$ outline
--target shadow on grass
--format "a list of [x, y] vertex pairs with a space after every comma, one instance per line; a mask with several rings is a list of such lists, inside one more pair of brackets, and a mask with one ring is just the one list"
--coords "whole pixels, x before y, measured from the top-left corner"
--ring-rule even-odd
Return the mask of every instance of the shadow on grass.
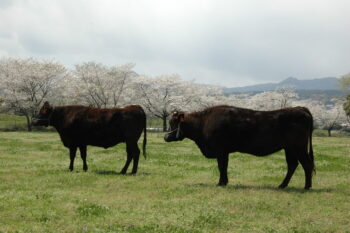
[[127, 173], [125, 174], [121, 174], [120, 172], [108, 170], [94, 170], [96, 171], [92, 171], [96, 174], [101, 175], [105, 175], [109, 176], [109, 175], [113, 176], [117, 175], [122, 176], [147, 176], [151, 175], [151, 173], [141, 172], [140, 172], [136, 174]]
[[118, 172], [109, 170], [96, 170], [92, 172], [96, 173], [94, 174], [103, 175], [123, 175]]
[[222, 188], [232, 190], [270, 190], [279, 192], [294, 193], [329, 193], [334, 192], [334, 190], [330, 188], [313, 189], [313, 188], [309, 190], [306, 190], [302, 188], [288, 187], [284, 189], [280, 189], [276, 186], [270, 186], [266, 185], [262, 186], [256, 186], [239, 184], [235, 185], [229, 185], [222, 187], [221, 185], [220, 187], [213, 184], [210, 184], [198, 183], [196, 184], [187, 184], [187, 186], [194, 187], [207, 187], [205, 188], [213, 187]]

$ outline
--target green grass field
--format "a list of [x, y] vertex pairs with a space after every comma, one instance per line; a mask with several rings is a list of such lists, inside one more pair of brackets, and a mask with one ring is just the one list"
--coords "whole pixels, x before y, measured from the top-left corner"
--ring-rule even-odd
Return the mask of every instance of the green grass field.
[[163, 143], [163, 134], [150, 133], [148, 143], [148, 160], [140, 159], [139, 173], [135, 176], [117, 174], [125, 163], [125, 146], [122, 144], [106, 150], [94, 147], [88, 147], [88, 158], [89, 172], [83, 172], [80, 156], [76, 158], [75, 171], [68, 172], [69, 159], [68, 151], [61, 143], [57, 134], [53, 132], [0, 132], [0, 232], [166, 232], [350, 232], [350, 138], [314, 138], [315, 159], [317, 168], [313, 189], [307, 192], [303, 191], [304, 177], [303, 170], [299, 166], [287, 189], [281, 190], [276, 188], [285, 176], [286, 168], [283, 152], [271, 156], [262, 158], [241, 154], [230, 155], [229, 174], [229, 184], [226, 188], [216, 187], [219, 175], [215, 160], [208, 160], [201, 155], [194, 143], [188, 140], [176, 143]]
[[0, 131], [12, 131], [23, 130], [27, 130], [26, 119], [26, 118], [22, 116], [18, 116], [10, 114], [0, 114]]

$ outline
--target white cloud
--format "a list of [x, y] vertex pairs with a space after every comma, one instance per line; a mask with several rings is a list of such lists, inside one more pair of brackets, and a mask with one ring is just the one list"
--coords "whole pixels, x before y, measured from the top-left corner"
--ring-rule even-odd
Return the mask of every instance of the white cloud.
[[301, 1], [256, 0], [222, 1], [207, 0], [203, 1], [121, 0], [117, 1], [91, 0], [60, 1], [38, 0], [0, 1], [0, 56], [30, 56], [47, 59], [55, 59], [69, 66], [85, 61], [93, 60], [109, 64], [131, 62], [136, 63], [135, 71], [151, 75], [158, 75], [164, 73], [178, 73], [187, 79], [194, 79], [198, 82], [234, 86], [280, 80], [290, 76], [301, 78], [316, 78], [326, 76], [337, 76], [350, 72], [350, 29], [350, 2], [345, 0]]

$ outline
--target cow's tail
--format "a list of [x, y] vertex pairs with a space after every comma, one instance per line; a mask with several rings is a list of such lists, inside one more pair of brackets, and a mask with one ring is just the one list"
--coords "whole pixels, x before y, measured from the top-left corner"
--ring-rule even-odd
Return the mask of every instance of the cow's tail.
[[312, 165], [314, 174], [316, 174], [316, 167], [314, 161], [314, 156], [312, 142], [312, 136], [313, 128], [311, 128], [309, 138], [309, 155], [311, 162], [312, 160]]
[[146, 152], [147, 136], [147, 119], [145, 115], [144, 122], [144, 136], [142, 150], [143, 148], [143, 155], [146, 160], [147, 156], [146, 158]]
[[314, 161], [314, 156], [312, 142], [313, 126], [313, 118], [311, 113], [308, 109], [308, 111], [311, 117], [311, 122], [309, 126], [309, 154], [308, 152], [309, 156], [310, 161], [311, 159], [312, 165], [312, 166], [314, 174], [316, 174], [316, 169]]

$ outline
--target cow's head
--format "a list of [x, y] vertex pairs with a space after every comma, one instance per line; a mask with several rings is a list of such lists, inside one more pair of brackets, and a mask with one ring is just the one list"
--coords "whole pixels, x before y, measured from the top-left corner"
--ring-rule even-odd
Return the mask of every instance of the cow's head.
[[184, 112], [177, 112], [177, 111], [173, 113], [170, 120], [169, 121], [170, 128], [170, 132], [166, 133], [164, 137], [164, 139], [166, 142], [179, 141], [183, 140], [185, 137], [181, 129], [181, 126], [184, 121], [185, 117], [185, 116]]
[[42, 107], [41, 108], [38, 115], [36, 116], [32, 119], [32, 125], [35, 126], [43, 126], [48, 127], [50, 123], [50, 122], [54, 107], [48, 102], [46, 101]]

